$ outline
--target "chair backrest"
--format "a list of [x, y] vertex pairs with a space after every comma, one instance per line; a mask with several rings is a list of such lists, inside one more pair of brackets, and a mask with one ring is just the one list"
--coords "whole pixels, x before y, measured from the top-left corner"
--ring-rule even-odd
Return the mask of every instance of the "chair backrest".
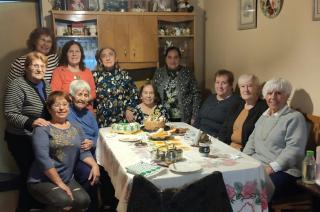
[[308, 124], [310, 127], [308, 141], [306, 148], [307, 149], [314, 150], [315, 152], [316, 146], [320, 146], [320, 117], [315, 115], [307, 114], [306, 117]]
[[149, 211], [156, 212], [195, 212], [193, 211], [209, 212], [213, 211], [218, 212], [227, 212], [232, 211], [231, 205], [227, 193], [223, 178], [221, 173], [217, 171], [191, 184], [187, 185], [180, 189], [168, 189], [162, 192], [151, 183], [150, 181], [143, 177], [139, 176], [135, 176], [133, 180], [132, 190], [130, 195], [127, 212], [145, 212]]

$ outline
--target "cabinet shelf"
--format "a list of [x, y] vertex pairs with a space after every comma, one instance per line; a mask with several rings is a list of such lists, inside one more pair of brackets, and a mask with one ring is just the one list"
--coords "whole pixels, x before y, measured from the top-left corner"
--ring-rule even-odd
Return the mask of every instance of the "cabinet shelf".
[[93, 36], [83, 35], [66, 35], [64, 36], [56, 36], [56, 38], [97, 38], [97, 36]]
[[192, 38], [195, 36], [193, 35], [184, 35], [176, 36], [172, 35], [174, 36], [168, 35], [158, 35], [159, 38]]

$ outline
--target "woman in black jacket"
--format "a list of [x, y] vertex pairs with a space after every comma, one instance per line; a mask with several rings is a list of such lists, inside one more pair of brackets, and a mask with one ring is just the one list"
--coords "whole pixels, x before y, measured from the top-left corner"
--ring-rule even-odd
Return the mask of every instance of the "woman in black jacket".
[[239, 77], [238, 83], [240, 90], [242, 101], [238, 102], [231, 106], [228, 117], [226, 119], [219, 133], [219, 139], [237, 149], [242, 150], [254, 128], [256, 122], [262, 114], [267, 108], [266, 101], [259, 98], [261, 90], [258, 78], [252, 74], [244, 74]]

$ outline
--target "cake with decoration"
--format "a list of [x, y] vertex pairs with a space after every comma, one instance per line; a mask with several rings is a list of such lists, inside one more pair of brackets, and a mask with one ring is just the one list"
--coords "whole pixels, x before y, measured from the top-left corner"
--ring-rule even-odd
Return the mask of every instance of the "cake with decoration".
[[155, 131], [161, 128], [164, 128], [165, 126], [166, 121], [165, 117], [161, 116], [161, 115], [160, 111], [156, 110], [146, 118], [144, 120], [144, 126], [145, 130], [151, 131]]
[[112, 132], [123, 134], [131, 134], [136, 132], [140, 130], [140, 124], [136, 122], [132, 122], [134, 123], [115, 123], [111, 125]]

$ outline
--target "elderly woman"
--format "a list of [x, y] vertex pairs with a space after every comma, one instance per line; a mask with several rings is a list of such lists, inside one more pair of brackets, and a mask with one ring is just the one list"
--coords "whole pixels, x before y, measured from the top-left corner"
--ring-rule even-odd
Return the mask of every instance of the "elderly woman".
[[97, 106], [97, 119], [99, 127], [106, 127], [113, 123], [122, 122], [126, 120], [130, 122], [134, 120], [133, 111], [138, 103], [138, 91], [136, 86], [133, 80], [129, 76], [127, 72], [121, 70], [116, 62], [116, 54], [115, 50], [109, 47], [107, 47], [99, 50], [96, 55], [96, 59], [98, 64], [97, 69], [93, 74], [95, 81], [97, 89], [96, 108]]
[[44, 119], [49, 117], [45, 105], [46, 100], [51, 91], [50, 87], [44, 79], [47, 63], [47, 57], [40, 53], [36, 52], [32, 52], [27, 54], [24, 62], [25, 70], [25, 74], [23, 77], [19, 77], [10, 82], [5, 95], [4, 106], [4, 113], [7, 123], [5, 131], [5, 138], [8, 148], [16, 162], [17, 165], [20, 170], [20, 176], [21, 182], [20, 186], [19, 201], [17, 210], [24, 211], [28, 211], [30, 207], [36, 207], [30, 197], [27, 190], [26, 183], [27, 178], [31, 164], [34, 159], [34, 156], [32, 148], [32, 132], [35, 127], [40, 126], [46, 126], [50, 123]]
[[223, 124], [232, 105], [240, 101], [239, 97], [233, 94], [233, 86], [234, 78], [233, 73], [227, 70], [220, 70], [215, 73], [214, 77], [215, 81], [215, 90], [216, 94], [210, 94], [203, 104], [200, 109], [199, 114], [194, 125], [197, 128], [212, 136], [217, 137], [219, 132], [222, 128]]
[[153, 80], [156, 87], [159, 93], [162, 102], [169, 113], [170, 121], [180, 121], [188, 123], [193, 123], [197, 116], [200, 105], [201, 98], [197, 83], [193, 73], [188, 69], [180, 64], [181, 56], [182, 56], [179, 48], [173, 46], [168, 48], [165, 53], [165, 61], [166, 65], [161, 68], [156, 70], [154, 76]]
[[243, 152], [255, 158], [263, 163], [266, 171], [269, 175], [275, 186], [275, 190], [274, 197], [275, 199], [295, 188], [297, 178], [301, 176], [301, 164], [304, 156], [304, 152], [307, 140], [307, 135], [306, 122], [302, 114], [292, 109], [286, 104], [292, 90], [292, 86], [288, 81], [280, 78], [267, 81], [263, 88], [262, 92], [268, 106], [268, 108], [257, 121], [255, 128], [249, 138]]
[[169, 120], [168, 114], [166, 109], [160, 104], [159, 100], [159, 95], [155, 87], [152, 83], [147, 83], [141, 87], [139, 94], [140, 99], [141, 103], [140, 104], [136, 106], [134, 113], [135, 121], [140, 123], [143, 124], [144, 119], [148, 117], [153, 115], [157, 117], [163, 117], [167, 120]]
[[[85, 140], [81, 144], [81, 150], [89, 150], [94, 157], [96, 144], [98, 137], [98, 126], [96, 121], [92, 112], [87, 109], [88, 102], [90, 99], [90, 87], [88, 83], [82, 80], [73, 80], [70, 85], [70, 94], [72, 98], [72, 103], [70, 107], [70, 112], [68, 118], [70, 122], [76, 123], [81, 126], [84, 132]], [[91, 200], [90, 209], [89, 211], [96, 211], [98, 207], [97, 198], [96, 193], [97, 195], [96, 186], [91, 186], [88, 180], [89, 174], [90, 176], [91, 167], [87, 165], [87, 164], [80, 160], [76, 165], [74, 172], [75, 178], [78, 183], [80, 183], [90, 196]]]
[[46, 211], [63, 211], [67, 209], [72, 209], [72, 211], [83, 211], [88, 207], [90, 200], [88, 195], [78, 183], [74, 180], [73, 175], [75, 164], [80, 160], [87, 164], [91, 167], [91, 171], [88, 180], [90, 180], [92, 185], [98, 182], [100, 174], [98, 166], [89, 151], [81, 149], [81, 145], [85, 138], [84, 133], [79, 125], [68, 121], [67, 117], [69, 113], [70, 98], [67, 94], [61, 91], [54, 91], [49, 96], [47, 102], [47, 107], [51, 116], [50, 125], [36, 128], [33, 135], [33, 146], [35, 154], [35, 160], [32, 165], [28, 180], [28, 188], [31, 194], [39, 201], [47, 206]]
[[[47, 28], [42, 27], [35, 29], [31, 32], [27, 41], [27, 45], [29, 50], [41, 53], [45, 55], [48, 59], [46, 71], [44, 78], [50, 83], [53, 70], [57, 67], [59, 58], [56, 52], [56, 48], [55, 37], [52, 31]], [[25, 68], [26, 54], [16, 59], [11, 65], [7, 80], [7, 84], [8, 84], [17, 77], [22, 77], [25, 73]]]
[[95, 89], [96, 89], [93, 77], [91, 71], [85, 67], [84, 58], [85, 58], [84, 51], [80, 43], [76, 41], [72, 40], [64, 45], [62, 49], [59, 65], [54, 71], [52, 77], [51, 85], [53, 91], [59, 90], [64, 92], [69, 93], [70, 87], [70, 83], [74, 80], [78, 80], [80, 79], [86, 81], [90, 85], [91, 93], [91, 99], [95, 99], [96, 95]]
[[261, 89], [260, 88], [259, 79], [255, 75], [251, 74], [244, 74], [239, 77], [238, 82], [239, 87], [242, 100], [231, 106], [230, 110], [226, 119], [219, 133], [219, 139], [224, 142], [239, 150], [242, 150], [246, 144], [247, 141], [254, 128], [255, 124], [258, 119], [267, 108], [266, 102], [259, 98]]

